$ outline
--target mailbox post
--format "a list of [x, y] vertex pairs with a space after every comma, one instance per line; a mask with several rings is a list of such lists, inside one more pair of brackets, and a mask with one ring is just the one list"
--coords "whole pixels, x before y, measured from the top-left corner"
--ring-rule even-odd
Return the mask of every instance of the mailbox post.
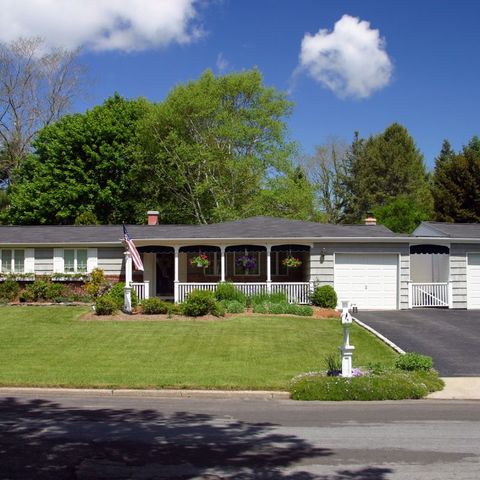
[[349, 329], [352, 323], [352, 316], [348, 309], [349, 301], [342, 301], [342, 308], [341, 321], [343, 328], [343, 344], [340, 349], [342, 356], [342, 377], [352, 377], [352, 358], [355, 347], [349, 344]]

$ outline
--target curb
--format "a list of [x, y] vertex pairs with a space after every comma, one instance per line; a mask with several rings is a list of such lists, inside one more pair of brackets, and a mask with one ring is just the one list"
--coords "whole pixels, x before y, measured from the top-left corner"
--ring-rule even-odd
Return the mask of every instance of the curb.
[[225, 399], [232, 398], [255, 399], [263, 399], [267, 400], [278, 399], [290, 399], [290, 392], [280, 391], [259, 391], [211, 390], [165, 389], [148, 389], [144, 390], [138, 389], [100, 389], [58, 388], [18, 387], [0, 387], [0, 395], [13, 394], [25, 394], [29, 395], [48, 394], [60, 395], [65, 394], [73, 394], [99, 396], [116, 396], [139, 397], [172, 398], [206, 398]]
[[386, 337], [381, 334], [376, 330], [363, 322], [352, 316], [353, 319], [357, 324], [376, 336], [378, 338], [393, 349], [398, 353], [404, 355], [406, 352], [393, 342]]

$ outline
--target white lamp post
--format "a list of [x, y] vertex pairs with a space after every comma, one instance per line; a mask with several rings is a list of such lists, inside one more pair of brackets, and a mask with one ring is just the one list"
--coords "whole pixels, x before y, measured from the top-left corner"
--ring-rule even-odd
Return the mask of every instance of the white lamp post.
[[352, 358], [355, 347], [349, 344], [349, 329], [352, 322], [352, 316], [348, 309], [349, 301], [342, 301], [342, 308], [341, 321], [343, 328], [343, 344], [340, 349], [342, 356], [342, 377], [352, 377]]
[[130, 252], [127, 249], [124, 254], [125, 256], [125, 277], [124, 300], [124, 311], [127, 313], [132, 313], [131, 294], [132, 286], [131, 288], [132, 278], [132, 260]]

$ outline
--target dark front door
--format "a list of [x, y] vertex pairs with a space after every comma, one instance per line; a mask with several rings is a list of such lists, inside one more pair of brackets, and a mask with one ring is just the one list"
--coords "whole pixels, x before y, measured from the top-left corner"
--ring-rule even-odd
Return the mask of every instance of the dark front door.
[[156, 253], [156, 294], [159, 296], [174, 296], [174, 253]]

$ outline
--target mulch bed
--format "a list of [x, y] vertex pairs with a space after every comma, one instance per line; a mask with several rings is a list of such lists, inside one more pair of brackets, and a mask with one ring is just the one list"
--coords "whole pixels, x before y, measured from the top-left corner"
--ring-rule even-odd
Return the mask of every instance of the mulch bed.
[[[239, 316], [262, 316], [262, 314], [253, 313], [251, 309], [246, 309], [245, 313], [237, 314], [227, 314], [223, 317], [217, 317], [210, 315], [199, 317], [188, 317], [180, 315], [173, 315], [169, 317], [165, 314], [149, 315], [143, 314], [139, 312], [135, 312], [131, 314], [127, 314], [122, 312], [110, 316], [106, 315], [97, 315], [92, 311], [86, 313], [80, 317], [80, 320], [87, 321], [168, 321], [172, 320], [181, 321], [222, 321], [229, 318]], [[314, 311], [313, 317], [301, 317], [304, 318], [313, 318], [318, 319], [339, 318], [341, 313], [333, 309], [328, 309], [316, 307], [313, 307]], [[291, 317], [296, 317], [292, 315], [276, 315], [274, 316]]]

